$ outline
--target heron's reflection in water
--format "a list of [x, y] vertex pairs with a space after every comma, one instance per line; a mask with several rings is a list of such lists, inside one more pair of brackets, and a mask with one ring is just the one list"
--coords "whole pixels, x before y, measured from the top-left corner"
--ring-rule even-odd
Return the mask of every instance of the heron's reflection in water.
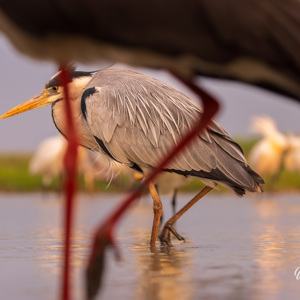
[[177, 246], [172, 248], [162, 247], [154, 247], [149, 250], [149, 246], [136, 246], [132, 249], [137, 255], [136, 263], [138, 267], [138, 275], [137, 277], [139, 281], [135, 292], [135, 299], [157, 300], [162, 299], [166, 300], [170, 299], [192, 299], [194, 286], [191, 284], [192, 280], [192, 273], [187, 271], [189, 269], [193, 267], [194, 250], [190, 248]]

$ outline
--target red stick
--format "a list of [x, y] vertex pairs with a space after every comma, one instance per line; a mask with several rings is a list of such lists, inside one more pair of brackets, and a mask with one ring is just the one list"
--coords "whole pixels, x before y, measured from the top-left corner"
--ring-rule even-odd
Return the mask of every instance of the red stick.
[[66, 122], [68, 125], [66, 129], [66, 133], [69, 141], [67, 149], [65, 155], [64, 159], [65, 171], [66, 171], [65, 178], [65, 200], [66, 198], [65, 207], [65, 212], [64, 221], [65, 235], [64, 239], [65, 243], [64, 248], [64, 261], [63, 276], [62, 287], [61, 300], [67, 300], [71, 299], [70, 290], [71, 283], [70, 276], [70, 268], [71, 246], [71, 238], [72, 232], [74, 197], [76, 190], [76, 173], [77, 145], [78, 145], [74, 121], [73, 119], [72, 110], [70, 102], [68, 83], [69, 83], [69, 72], [66, 66], [61, 66], [61, 70], [60, 79], [62, 84], [64, 88], [65, 108], [65, 112]]

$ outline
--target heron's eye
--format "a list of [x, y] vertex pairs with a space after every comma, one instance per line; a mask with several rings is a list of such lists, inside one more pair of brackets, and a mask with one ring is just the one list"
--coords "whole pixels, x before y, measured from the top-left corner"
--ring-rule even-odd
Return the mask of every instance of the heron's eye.
[[58, 91], [58, 87], [57, 86], [53, 86], [52, 88], [51, 86], [52, 91], [57, 92]]

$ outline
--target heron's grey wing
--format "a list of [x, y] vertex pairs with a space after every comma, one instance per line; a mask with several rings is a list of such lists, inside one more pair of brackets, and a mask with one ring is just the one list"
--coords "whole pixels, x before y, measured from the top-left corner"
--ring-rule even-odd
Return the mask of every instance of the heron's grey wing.
[[[128, 165], [136, 164], [141, 167], [155, 167], [160, 160], [174, 145], [185, 131], [189, 130], [194, 120], [193, 118], [186, 118], [184, 113], [177, 114], [168, 109], [166, 104], [159, 105], [155, 105], [156, 101], [151, 101], [147, 102], [145, 98], [132, 100], [136, 95], [125, 97], [119, 95], [113, 90], [106, 87], [96, 87], [94, 93], [85, 99], [85, 117], [88, 125], [91, 132], [105, 148], [104, 152], [108, 151], [115, 160]], [[175, 159], [167, 168], [183, 170], [200, 169], [210, 171], [214, 166], [214, 160], [213, 155], [209, 154], [209, 149], [205, 142], [199, 143], [199, 142]], [[198, 115], [194, 112], [194, 119]]]
[[[155, 167], [161, 159], [193, 125], [196, 120], [202, 113], [200, 107], [192, 100], [182, 93], [158, 81], [140, 74], [136, 75], [129, 71], [113, 70], [106, 70], [106, 75], [111, 72], [112, 77], [102, 75], [103, 81], [100, 76], [89, 86], [93, 91], [85, 100], [86, 118], [89, 127], [102, 149], [114, 159], [130, 166], [137, 166], [141, 168]], [[249, 168], [239, 145], [234, 142], [220, 125], [213, 121], [204, 133], [197, 137], [188, 148], [181, 153], [167, 166], [167, 170], [185, 175], [191, 175], [229, 183], [235, 186], [245, 187], [250, 190], [254, 188], [255, 184], [252, 177], [249, 173]], [[135, 80], [137, 76], [142, 76], [141, 80]], [[122, 74], [122, 80], [118, 80], [119, 75]]]

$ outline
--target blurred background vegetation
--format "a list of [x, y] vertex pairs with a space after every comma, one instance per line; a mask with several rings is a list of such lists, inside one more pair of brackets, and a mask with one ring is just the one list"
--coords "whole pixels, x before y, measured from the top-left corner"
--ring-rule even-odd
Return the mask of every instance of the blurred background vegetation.
[[[31, 175], [29, 172], [29, 164], [32, 154], [0, 154], [0, 191], [5, 192], [27, 192], [40, 191], [44, 190], [42, 183], [42, 175]], [[277, 177], [263, 176], [266, 183], [263, 187], [264, 191], [300, 191], [300, 174], [297, 172], [291, 172], [283, 169]], [[103, 180], [97, 180], [95, 186], [95, 192], [123, 192], [129, 189], [132, 181], [128, 179], [125, 175], [120, 174], [118, 182], [113, 182], [110, 184]], [[247, 158], [251, 150], [257, 141], [259, 139], [235, 139], [242, 147]], [[202, 184], [199, 180], [195, 179], [178, 190], [188, 192], [197, 191], [201, 188]], [[60, 191], [63, 182], [63, 178], [56, 178], [46, 190], [53, 191]], [[79, 190], [84, 191], [84, 183], [81, 175], [78, 179]], [[224, 192], [229, 191], [224, 188], [220, 187], [215, 192]]]

